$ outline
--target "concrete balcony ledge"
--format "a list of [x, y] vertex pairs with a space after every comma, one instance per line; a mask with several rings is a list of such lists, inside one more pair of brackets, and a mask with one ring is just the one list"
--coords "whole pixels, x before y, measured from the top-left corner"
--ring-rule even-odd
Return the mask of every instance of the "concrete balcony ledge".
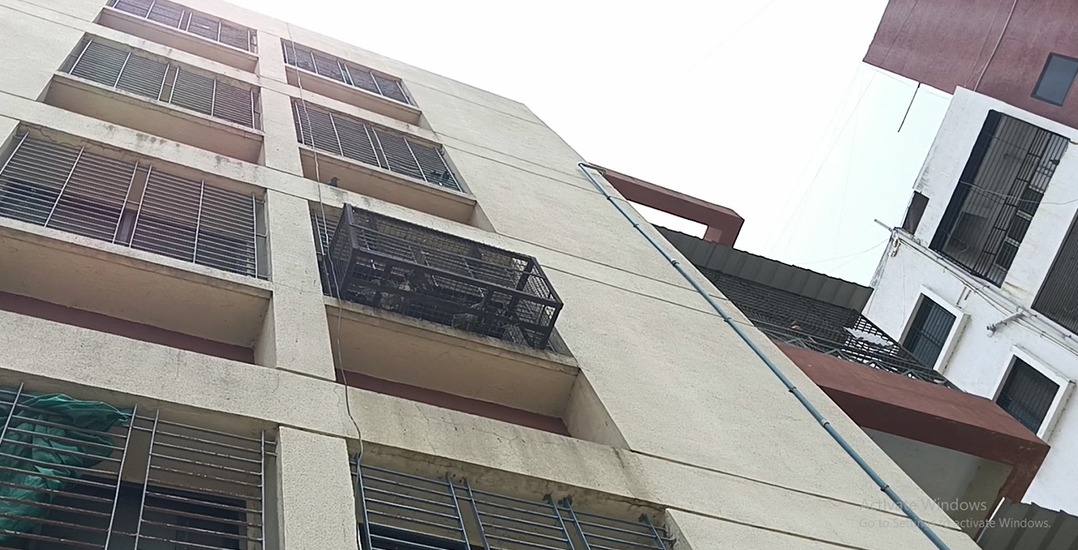
[[421, 119], [422, 113], [417, 107], [359, 88], [347, 84], [292, 65], [285, 65], [287, 81], [290, 85], [298, 87], [302, 90], [323, 96], [413, 125], [418, 125]]
[[257, 164], [261, 159], [264, 135], [261, 131], [170, 104], [112, 88], [62, 72], [56, 72], [45, 96], [45, 103], [63, 109], [186, 144], [226, 156]]
[[389, 381], [453, 394], [553, 417], [562, 417], [569, 402], [570, 393], [580, 369], [573, 357], [516, 345], [494, 338], [473, 334], [446, 326], [332, 298], [325, 297], [327, 320], [341, 369]]
[[272, 285], [268, 282], [49, 228], [0, 217], [0, 291], [180, 333], [221, 343], [250, 348], [258, 338], [272, 294]]
[[102, 11], [96, 22], [100, 25], [218, 62], [246, 71], [254, 72], [258, 63], [257, 54], [184, 31], [179, 29], [106, 6]]
[[[472, 224], [477, 202], [471, 195], [430, 184], [384, 169], [321, 151], [297, 144], [300, 149], [304, 177], [327, 184], [333, 177], [337, 177], [339, 188], [343, 189], [461, 223]], [[317, 168], [314, 160], [317, 153]]]

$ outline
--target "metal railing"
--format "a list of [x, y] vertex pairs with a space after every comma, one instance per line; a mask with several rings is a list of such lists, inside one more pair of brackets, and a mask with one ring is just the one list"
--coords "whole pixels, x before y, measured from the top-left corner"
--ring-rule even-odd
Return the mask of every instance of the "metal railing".
[[328, 247], [327, 266], [339, 285], [330, 285], [334, 295], [348, 301], [369, 306], [538, 349], [548, 349], [556, 320], [563, 304], [535, 259], [346, 205]]
[[124, 410], [100, 402], [80, 401], [61, 395], [39, 395], [20, 388], [0, 388], [0, 412], [4, 417], [0, 445], [0, 546], [28, 549], [93, 548], [108, 550], [143, 548], [175, 548], [264, 550], [271, 525], [264, 524], [267, 506], [266, 461], [275, 455], [274, 437], [264, 431], [242, 435], [171, 421], [166, 413], [140, 407]]
[[673, 541], [662, 527], [657, 525], [645, 514], [632, 521], [583, 512], [574, 508], [571, 497], [556, 500], [548, 494], [542, 501], [532, 501], [480, 490], [471, 486], [467, 479], [456, 481], [448, 474], [442, 479], [432, 479], [359, 463], [354, 458], [352, 465], [357, 504], [357, 519], [362, 550], [392, 549], [399, 550], [467, 550], [479, 548], [486, 550], [665, 550], [673, 548]]
[[704, 268], [698, 268], [755, 326], [773, 340], [822, 353], [900, 375], [953, 388], [953, 384], [930, 366], [923, 365], [907, 350], [878, 327], [855, 310], [838, 306]]
[[293, 98], [293, 113], [298, 141], [306, 146], [384, 169], [416, 179], [428, 184], [458, 191], [463, 190], [446, 162], [440, 149], [348, 116], [308, 106], [303, 102]]
[[18, 136], [9, 154], [0, 157], [0, 216], [18, 220], [251, 277], [267, 278], [268, 265], [264, 256], [266, 240], [262, 201], [251, 194], [244, 194], [167, 173], [145, 162], [120, 160], [91, 151], [87, 146], [75, 146], [32, 137], [27, 132]]
[[257, 52], [257, 34], [255, 30], [214, 17], [165, 0], [110, 0], [108, 6], [154, 22], [253, 53]]
[[410, 105], [414, 105], [404, 88], [400, 80], [385, 76], [372, 70], [306, 47], [298, 45], [288, 40], [282, 40], [282, 47], [286, 64], [358, 88]]
[[143, 54], [109, 45], [94, 39], [84, 39], [73, 53], [63, 69], [67, 73], [105, 86], [176, 106], [257, 130], [261, 128], [261, 114], [258, 88], [235, 86], [214, 77], [204, 76], [173, 63], [160, 61]]

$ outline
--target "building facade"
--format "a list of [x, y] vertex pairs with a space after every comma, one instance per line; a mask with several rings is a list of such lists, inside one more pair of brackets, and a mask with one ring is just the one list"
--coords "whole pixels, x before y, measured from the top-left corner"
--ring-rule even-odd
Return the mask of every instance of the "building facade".
[[1074, 221], [1078, 206], [1074, 183], [1078, 177], [1073, 144], [1078, 131], [985, 95], [959, 88], [953, 98], [918, 178], [903, 227], [895, 229], [872, 282], [875, 290], [865, 310], [867, 316], [886, 331], [899, 336], [904, 346], [963, 390], [992, 399], [1052, 447], [1023, 500], [1053, 510], [1078, 512], [1078, 483], [1070, 471], [1078, 446], [1078, 414], [1069, 403], [1078, 372], [1078, 346], [1075, 341], [1078, 294], [1074, 287], [1074, 262], [1078, 260], [1078, 238]]
[[[358, 548], [812, 548], [916, 549], [937, 547], [893, 505], [708, 304], [578, 170], [579, 155], [522, 104], [216, 0], [70, 0], [0, 0], [0, 68], [0, 403], [6, 416], [0, 436], [0, 544], [22, 548], [218, 548], [351, 550]], [[972, 542], [830, 399], [735, 309], [749, 336], [951, 549], [975, 548]], [[643, 232], [662, 238], [637, 215]]]

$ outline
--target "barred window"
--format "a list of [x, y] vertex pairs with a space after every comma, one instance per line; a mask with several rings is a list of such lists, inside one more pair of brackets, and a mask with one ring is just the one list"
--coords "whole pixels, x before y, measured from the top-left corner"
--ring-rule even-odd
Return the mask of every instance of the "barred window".
[[219, 430], [177, 422], [164, 412], [141, 408], [123, 409], [101, 402], [80, 400], [61, 394], [37, 394], [22, 388], [0, 388], [0, 411], [4, 419], [0, 439], [0, 501], [4, 504], [0, 522], [0, 546], [19, 548], [178, 548], [263, 550], [274, 525], [264, 523], [267, 501], [275, 492], [267, 487], [266, 465], [276, 453], [273, 435], [261, 430], [246, 434]]
[[286, 40], [282, 40], [282, 47], [286, 64], [335, 80], [347, 85], [362, 89], [405, 104], [414, 105], [404, 89], [400, 80], [383, 75], [372, 70]]
[[253, 129], [262, 128], [258, 88], [230, 84], [218, 78], [204, 75], [171, 62], [158, 61], [145, 54], [110, 45], [94, 39], [86, 39], [76, 48], [63, 70], [71, 75], [113, 88], [183, 108]]
[[309, 147], [398, 173], [435, 186], [461, 191], [461, 187], [445, 160], [440, 149], [348, 116], [310, 106], [299, 100], [293, 99], [293, 113], [298, 142]]
[[165, 0], [110, 0], [108, 6], [131, 14], [211, 40], [253, 53], [257, 51], [257, 35], [255, 30], [211, 16]]
[[662, 527], [655, 524], [646, 513], [634, 521], [588, 513], [575, 507], [571, 496], [556, 500], [550, 494], [542, 500], [528, 500], [486, 491], [472, 486], [467, 479], [455, 480], [448, 474], [442, 479], [433, 479], [361, 463], [353, 459], [352, 467], [357, 503], [357, 519], [362, 550], [383, 549], [464, 550], [470, 548], [485, 548], [502, 550], [565, 550], [585, 549], [666, 550], [673, 547], [673, 541]]
[[997, 400], [998, 405], [1006, 411], [1035, 434], [1038, 432], [1059, 390], [1060, 386], [1020, 358], [1014, 358], [1014, 363]]
[[1058, 252], [1032, 305], [1033, 309], [1073, 333], [1078, 335], [1078, 288], [1074, 285], [1078, 277], [1078, 223], [1073, 221], [1059, 248]]
[[925, 296], [918, 307], [903, 343], [906, 348], [925, 366], [931, 368], [935, 365], [946, 341], [956, 320], [956, 316], [929, 298]]
[[143, 161], [121, 161], [94, 151], [95, 147], [69, 145], [31, 136], [26, 132], [18, 136], [9, 154], [0, 158], [0, 216], [18, 220], [251, 277], [267, 278], [268, 265], [264, 256], [266, 240], [262, 201], [252, 194], [245, 194], [171, 174]]

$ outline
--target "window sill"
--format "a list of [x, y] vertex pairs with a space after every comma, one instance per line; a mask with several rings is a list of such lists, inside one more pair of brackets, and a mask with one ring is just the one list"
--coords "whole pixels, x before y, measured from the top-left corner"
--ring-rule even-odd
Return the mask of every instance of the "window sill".
[[305, 91], [323, 96], [414, 125], [419, 125], [422, 113], [417, 107], [359, 88], [344, 83], [315, 73], [286, 64], [286, 74], [288, 83]]
[[100, 25], [183, 51], [249, 72], [255, 72], [259, 58], [256, 54], [175, 28], [106, 6], [96, 22]]

